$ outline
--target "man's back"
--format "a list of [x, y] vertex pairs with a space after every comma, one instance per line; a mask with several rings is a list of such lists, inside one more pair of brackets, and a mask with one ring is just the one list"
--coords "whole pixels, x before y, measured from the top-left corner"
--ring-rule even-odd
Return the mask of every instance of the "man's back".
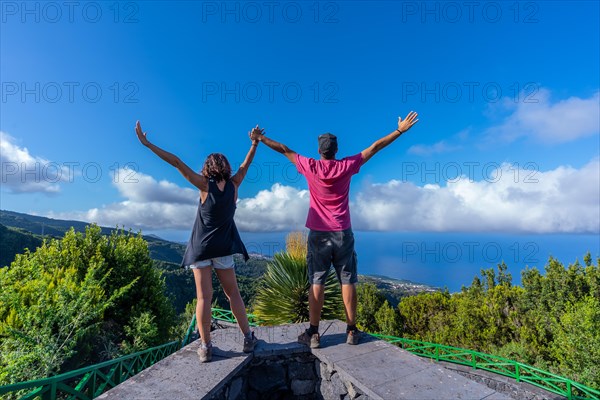
[[351, 223], [349, 207], [349, 190], [351, 178], [354, 174], [358, 173], [362, 164], [362, 158], [361, 153], [339, 160], [317, 160], [299, 155], [296, 156], [296, 165], [298, 172], [306, 177], [310, 193], [310, 206], [306, 223], [306, 227], [312, 230], [323, 231], [341, 231], [351, 228]]

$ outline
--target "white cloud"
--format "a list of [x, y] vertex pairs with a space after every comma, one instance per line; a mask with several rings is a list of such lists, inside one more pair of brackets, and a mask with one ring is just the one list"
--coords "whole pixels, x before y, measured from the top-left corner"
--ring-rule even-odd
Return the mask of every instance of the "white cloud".
[[501, 104], [501, 108], [512, 112], [500, 125], [487, 129], [485, 133], [487, 140], [493, 142], [500, 141], [511, 142], [521, 137], [530, 137], [539, 142], [551, 144], [563, 143], [590, 136], [600, 134], [600, 91], [588, 98], [571, 97], [567, 99], [554, 102], [550, 99], [550, 91], [542, 88], [534, 94], [530, 93], [529, 96], [521, 96], [521, 101], [516, 103], [506, 100]]
[[239, 229], [245, 231], [268, 231], [297, 230], [302, 229], [305, 223], [307, 211], [309, 206], [309, 194], [307, 190], [299, 190], [289, 186], [284, 186], [280, 184], [274, 184], [270, 190], [262, 190], [254, 197], [246, 199], [242, 199], [238, 202], [236, 214], [236, 223]]
[[193, 224], [199, 200], [199, 192], [189, 188], [183, 188], [173, 183], [164, 180], [159, 181], [148, 175], [138, 172], [133, 177], [127, 169], [120, 169], [117, 175], [129, 177], [112, 183], [127, 200], [84, 211], [53, 213], [46, 215], [52, 218], [71, 219], [97, 223], [103, 226], [114, 227], [118, 225], [130, 228], [148, 230], [161, 229], [190, 230]]
[[425, 145], [419, 144], [411, 146], [407, 151], [410, 155], [411, 154], [422, 156], [429, 156], [429, 155], [445, 153], [456, 151], [462, 148], [461, 146], [450, 145], [446, 141], [442, 140], [431, 145]]
[[122, 196], [135, 203], [164, 203], [169, 204], [171, 203], [193, 205], [197, 205], [198, 201], [198, 191], [190, 188], [182, 188], [173, 183], [169, 182], [165, 180], [157, 181], [151, 176], [137, 172], [133, 173], [127, 169], [121, 168], [118, 172], [118, 176], [128, 177], [119, 180], [114, 184]]
[[352, 207], [354, 226], [358, 229], [393, 231], [452, 231], [475, 232], [600, 233], [600, 163], [595, 159], [580, 169], [562, 167], [549, 171], [536, 173], [531, 182], [524, 179], [532, 171], [521, 171], [518, 175], [510, 164], [504, 164], [493, 174], [494, 180], [470, 181], [467, 177], [448, 183], [444, 186], [434, 185], [417, 186], [412, 183], [393, 181], [383, 184], [371, 184], [359, 193]]
[[40, 157], [31, 155], [26, 147], [19, 147], [16, 143], [16, 139], [5, 132], [0, 131], [0, 153], [1, 185], [3, 189], [15, 193], [22, 193], [41, 192], [47, 194], [54, 194], [60, 192], [59, 182], [69, 179], [69, 169], [63, 166]]
[[[597, 158], [579, 169], [564, 166], [548, 171], [540, 171], [532, 176], [530, 170], [515, 171], [515, 166], [504, 164], [488, 180], [472, 181], [465, 176], [448, 182], [444, 186], [428, 184], [423, 186], [393, 180], [386, 183], [364, 185], [351, 204], [353, 225], [356, 230], [462, 232], [560, 233], [600, 233], [600, 163]], [[197, 192], [165, 181], [158, 182], [150, 176], [139, 173], [139, 182], [118, 190], [129, 197], [124, 201], [81, 212], [52, 214], [51, 217], [83, 220], [107, 226], [123, 225], [143, 230], [190, 230], [194, 221], [198, 199]], [[256, 232], [297, 230], [304, 226], [309, 202], [309, 192], [275, 183], [269, 190], [262, 190], [253, 197], [239, 200], [236, 213], [236, 222], [240, 230]], [[165, 189], [175, 192], [167, 197]]]

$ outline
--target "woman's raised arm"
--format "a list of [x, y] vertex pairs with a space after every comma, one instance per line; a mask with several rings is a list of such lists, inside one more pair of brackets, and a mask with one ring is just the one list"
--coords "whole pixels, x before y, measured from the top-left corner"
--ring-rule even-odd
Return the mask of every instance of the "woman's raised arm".
[[195, 172], [175, 155], [166, 151], [151, 143], [147, 138], [147, 132], [143, 132], [139, 121], [137, 121], [135, 129], [137, 136], [141, 143], [165, 161], [176, 168], [190, 183], [202, 191], [208, 191], [208, 182], [205, 177]]
[[[252, 140], [252, 143], [244, 161], [240, 166], [240, 167], [234, 176], [231, 178], [233, 183], [238, 187], [240, 186], [247, 173], [248, 169], [252, 162], [255, 155], [258, 144], [258, 140]], [[258, 125], [249, 132], [249, 136], [251, 136], [252, 132], [256, 132], [260, 134], [264, 131], [260, 129]]]

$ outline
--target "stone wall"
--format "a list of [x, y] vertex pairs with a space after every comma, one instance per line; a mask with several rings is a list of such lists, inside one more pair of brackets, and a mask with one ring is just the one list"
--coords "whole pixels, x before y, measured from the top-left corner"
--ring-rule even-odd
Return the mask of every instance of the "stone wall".
[[341, 376], [331, 365], [319, 361], [318, 369], [320, 378], [319, 389], [320, 398], [327, 400], [338, 400], [342, 399], [346, 400], [355, 399], [366, 400], [370, 398], [367, 396], [350, 381]]

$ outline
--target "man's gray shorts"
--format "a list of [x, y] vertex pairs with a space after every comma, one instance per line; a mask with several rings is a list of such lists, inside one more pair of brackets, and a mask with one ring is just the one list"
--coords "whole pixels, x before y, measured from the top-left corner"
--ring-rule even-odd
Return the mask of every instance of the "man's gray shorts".
[[325, 284], [332, 263], [338, 279], [341, 284], [353, 284], [357, 282], [357, 257], [354, 248], [354, 236], [351, 228], [343, 231], [335, 231], [331, 232], [310, 230], [308, 237], [307, 250], [308, 275], [310, 284]]

